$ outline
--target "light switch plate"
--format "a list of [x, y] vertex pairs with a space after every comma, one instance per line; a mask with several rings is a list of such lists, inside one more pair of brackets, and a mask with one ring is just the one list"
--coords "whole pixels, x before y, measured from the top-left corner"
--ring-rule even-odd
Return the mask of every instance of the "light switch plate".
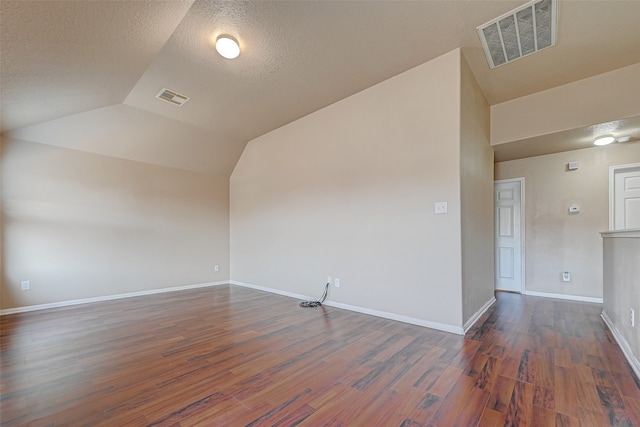
[[447, 213], [448, 209], [448, 206], [447, 202], [436, 202], [435, 205], [435, 213], [438, 214], [443, 214]]

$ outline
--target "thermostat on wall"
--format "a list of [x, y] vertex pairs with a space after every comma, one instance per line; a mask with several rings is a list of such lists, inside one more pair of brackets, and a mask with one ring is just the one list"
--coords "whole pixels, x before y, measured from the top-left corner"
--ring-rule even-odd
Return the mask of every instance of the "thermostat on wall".
[[568, 163], [568, 170], [577, 170], [579, 167], [579, 162], [577, 161], [572, 161]]

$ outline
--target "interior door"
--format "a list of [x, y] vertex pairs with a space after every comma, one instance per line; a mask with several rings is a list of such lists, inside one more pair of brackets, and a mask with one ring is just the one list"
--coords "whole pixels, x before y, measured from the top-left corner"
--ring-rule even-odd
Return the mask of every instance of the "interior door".
[[516, 180], [506, 180], [496, 181], [494, 185], [495, 223], [495, 290], [523, 293], [523, 260], [522, 241], [523, 237], [522, 206], [522, 195], [523, 177]]
[[613, 203], [614, 215], [614, 224], [613, 229], [615, 230], [640, 228], [640, 164], [632, 167], [627, 167], [614, 170], [614, 198]]

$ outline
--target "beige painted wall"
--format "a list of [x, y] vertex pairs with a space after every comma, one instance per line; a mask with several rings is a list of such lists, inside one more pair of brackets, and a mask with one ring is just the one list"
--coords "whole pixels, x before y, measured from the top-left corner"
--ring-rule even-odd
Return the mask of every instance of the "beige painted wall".
[[[597, 298], [602, 298], [603, 273], [602, 268], [603, 253], [600, 232], [608, 229], [609, 166], [640, 162], [640, 143], [628, 143], [602, 147], [596, 147], [499, 163], [495, 164], [495, 179], [525, 177], [525, 234], [526, 290], [531, 291]], [[568, 208], [571, 203], [579, 203], [582, 212], [569, 215]], [[580, 167], [575, 171], [567, 171], [568, 161], [579, 161]], [[572, 282], [561, 282], [562, 271], [569, 271], [572, 275]]]
[[[330, 300], [337, 302], [457, 327], [462, 327], [460, 200], [460, 50], [455, 50], [254, 140], [248, 144], [231, 177], [231, 278], [237, 281], [305, 295], [320, 295], [328, 274], [341, 279], [341, 288], [331, 287]], [[433, 204], [439, 201], [448, 201], [448, 215], [435, 215]]]
[[[640, 231], [632, 232], [619, 232], [603, 235], [604, 253], [604, 306], [603, 311], [612, 323], [617, 331], [627, 343], [635, 358], [635, 365], [636, 373], [640, 373], [638, 362], [640, 354], [640, 264]], [[635, 328], [630, 325], [630, 309], [635, 309]]]
[[637, 80], [640, 73], [640, 63], [630, 66], [505, 102], [491, 106], [491, 144], [495, 145], [572, 129], [640, 115], [640, 85]]
[[[1, 305], [2, 309], [210, 282], [228, 279], [228, 180], [191, 172], [35, 143], [4, 139], [2, 145], [2, 215], [4, 267]], [[32, 290], [20, 291], [21, 280], [30, 280]], [[213, 267], [220, 264], [221, 272], [215, 273]]]
[[489, 142], [490, 128], [489, 105], [463, 56], [461, 63], [461, 110], [460, 133], [461, 215], [462, 267], [463, 323], [467, 322], [485, 304], [493, 299], [494, 293], [493, 176], [494, 171], [493, 152]]

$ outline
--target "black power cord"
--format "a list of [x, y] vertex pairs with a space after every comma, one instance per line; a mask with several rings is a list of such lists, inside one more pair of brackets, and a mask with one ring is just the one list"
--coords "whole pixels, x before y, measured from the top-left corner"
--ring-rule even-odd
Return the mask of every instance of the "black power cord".
[[326, 299], [328, 295], [328, 290], [330, 285], [329, 281], [328, 283], [326, 283], [324, 291], [320, 299], [312, 301], [304, 301], [299, 303], [300, 308], [301, 307], [317, 307], [322, 305], [322, 304]]

